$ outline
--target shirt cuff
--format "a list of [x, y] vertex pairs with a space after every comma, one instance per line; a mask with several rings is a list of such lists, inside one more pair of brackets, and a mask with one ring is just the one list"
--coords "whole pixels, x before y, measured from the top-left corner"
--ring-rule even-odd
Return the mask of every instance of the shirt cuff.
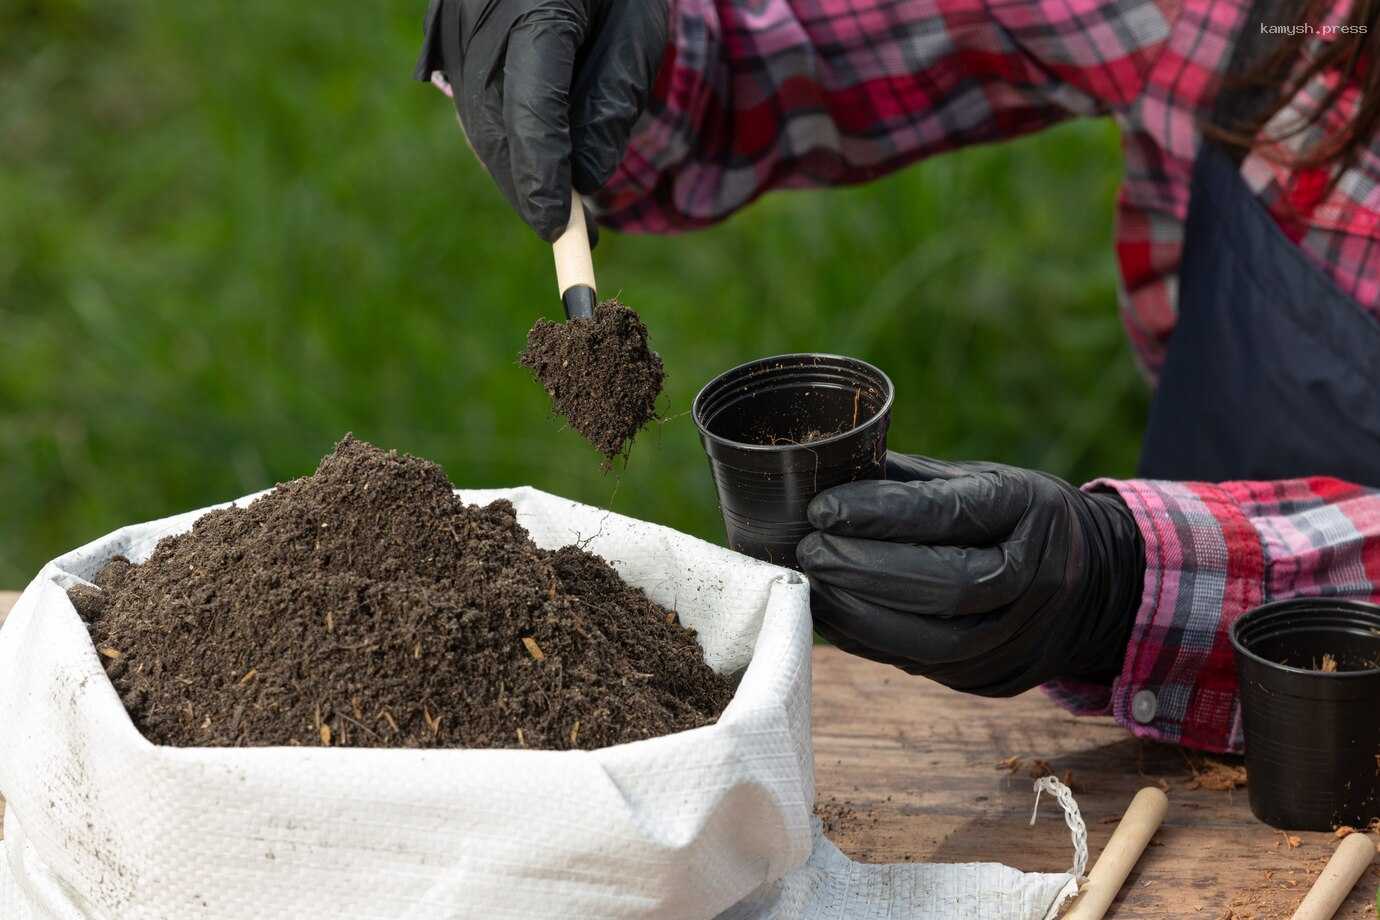
[[1084, 486], [1089, 490], [1114, 490], [1128, 504], [1145, 543], [1146, 567], [1143, 593], [1121, 671], [1110, 686], [1063, 680], [1045, 686], [1055, 700], [1078, 714], [1110, 714], [1136, 736], [1218, 752], [1237, 752], [1243, 747], [1235, 663], [1227, 631], [1238, 616], [1263, 602], [1265, 561], [1260, 537], [1230, 485], [1103, 479]]

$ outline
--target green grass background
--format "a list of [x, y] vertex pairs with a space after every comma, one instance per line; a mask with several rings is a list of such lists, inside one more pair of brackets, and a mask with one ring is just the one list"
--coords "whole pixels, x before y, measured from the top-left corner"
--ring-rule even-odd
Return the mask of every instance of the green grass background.
[[1115, 127], [1106, 122], [1072, 124], [1024, 141], [947, 155], [865, 188], [773, 195], [717, 229], [678, 238], [605, 237], [596, 257], [604, 293], [618, 292], [644, 316], [669, 372], [662, 424], [643, 433], [625, 470], [602, 474], [595, 453], [549, 416], [545, 395], [514, 361], [534, 317], [559, 313], [548, 250], [510, 213], [463, 144], [447, 102], [433, 90], [409, 81], [425, 2], [298, 4], [257, 0], [154, 4], [120, 0], [8, 0], [0, 5], [0, 586], [22, 586], [43, 560], [121, 525], [203, 505], [306, 473], [344, 431], [439, 461], [460, 486], [529, 484], [714, 539], [722, 537], [713, 492], [686, 408], [698, 387], [717, 371], [763, 354], [814, 349], [848, 352], [880, 364], [898, 384], [892, 448], [958, 458], [989, 458], [1046, 469], [1076, 480], [1132, 472], [1147, 400], [1116, 318], [1110, 222], [1120, 164]]

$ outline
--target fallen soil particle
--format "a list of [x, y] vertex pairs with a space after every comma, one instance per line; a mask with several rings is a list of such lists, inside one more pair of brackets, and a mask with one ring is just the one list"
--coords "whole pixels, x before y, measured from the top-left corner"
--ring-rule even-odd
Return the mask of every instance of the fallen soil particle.
[[95, 576], [99, 591], [83, 586], [70, 591], [110, 678], [139, 730], [155, 743], [185, 746], [521, 747], [591, 749], [714, 723], [732, 695], [732, 683], [706, 666], [693, 632], [622, 579], [604, 560], [575, 546], [545, 551], [531, 541], [506, 500], [477, 508], [457, 498], [439, 465], [380, 449], [347, 435], [311, 476], [283, 484], [246, 507], [213, 511], [200, 518], [190, 532], [163, 540], [141, 566], [116, 556]]
[[656, 415], [655, 402], [662, 389], [665, 374], [661, 358], [649, 348], [646, 327], [635, 312], [613, 299], [600, 303], [591, 318], [556, 323], [540, 318], [529, 332], [526, 347], [519, 359], [550, 395], [554, 410], [604, 455], [606, 466], [626, 451], [637, 432]]
[[867, 819], [848, 801], [840, 800], [833, 797], [824, 797], [817, 801], [814, 809], [815, 815], [821, 819], [824, 833], [831, 838], [840, 837], [866, 827]]
[[1065, 770], [1062, 775], [1058, 774], [1047, 760], [1040, 758], [1033, 758], [1028, 762], [1020, 756], [1011, 756], [996, 762], [995, 766], [998, 770], [1008, 772], [1014, 775], [1023, 773], [1033, 779], [1038, 779], [1046, 776], [1053, 775], [1072, 791], [1080, 791], [1075, 784], [1075, 778], [1072, 770]]
[[1292, 915], [1300, 897], [1290, 894], [1276, 894], [1274, 890], [1265, 890], [1270, 886], [1261, 886], [1255, 890], [1235, 894], [1220, 916], [1222, 920], [1284, 920]]
[[[820, 818], [824, 834], [846, 851], [851, 858], [862, 861], [869, 861], [875, 854], [871, 848], [863, 845], [876, 836], [867, 834], [879, 824], [879, 816], [875, 811], [856, 805], [850, 800], [842, 800], [832, 796], [823, 796], [818, 798], [814, 807], [814, 814]], [[911, 854], [906, 854], [905, 858], [908, 862]]]
[[1188, 761], [1193, 775], [1184, 785], [1189, 789], [1201, 789], [1209, 791], [1227, 792], [1247, 785], [1248, 777], [1244, 765], [1230, 764], [1206, 758], [1200, 762]]

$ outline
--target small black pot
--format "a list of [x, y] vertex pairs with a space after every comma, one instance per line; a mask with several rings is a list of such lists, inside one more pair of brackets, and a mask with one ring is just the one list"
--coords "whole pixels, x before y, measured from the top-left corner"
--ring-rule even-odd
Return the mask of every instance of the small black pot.
[[895, 390], [889, 378], [877, 368], [857, 359], [825, 354], [793, 354], [761, 359], [733, 368], [710, 381], [695, 398], [691, 411], [711, 466], [730, 549], [777, 564], [796, 567], [795, 546], [810, 530], [805, 510], [817, 493], [844, 482], [885, 476], [886, 435]]
[[[1279, 829], [1329, 830], [1343, 824], [1361, 828], [1380, 814], [1380, 606], [1356, 601], [1314, 598], [1274, 602], [1249, 611], [1234, 623], [1229, 636], [1235, 649], [1242, 703], [1250, 806], [1257, 818]], [[1335, 672], [1317, 670], [1326, 654], [1339, 663]]]

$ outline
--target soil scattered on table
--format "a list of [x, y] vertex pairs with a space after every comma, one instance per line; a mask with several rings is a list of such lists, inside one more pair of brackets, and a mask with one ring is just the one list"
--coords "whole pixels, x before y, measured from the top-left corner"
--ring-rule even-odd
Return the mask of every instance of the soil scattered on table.
[[832, 797], [822, 797], [816, 801], [814, 809], [815, 815], [821, 819], [823, 833], [831, 838], [844, 835], [863, 828], [867, 825], [867, 818], [856, 809], [851, 802], [845, 801]]
[[1228, 763], [1207, 758], [1198, 763], [1190, 758], [1187, 763], [1193, 775], [1184, 785], [1189, 790], [1200, 789], [1219, 792], [1228, 792], [1247, 785], [1248, 779], [1245, 765]]
[[[875, 842], [875, 833], [869, 834], [879, 823], [879, 817], [875, 810], [832, 796], [819, 796], [814, 807], [814, 814], [820, 819], [824, 835], [844, 848], [849, 856], [857, 860], [868, 861], [875, 855], [868, 843]], [[910, 855], [906, 854], [905, 859], [909, 861]]]
[[1020, 756], [1009, 756], [995, 763], [995, 769], [1016, 775], [1023, 774], [1033, 779], [1039, 779], [1045, 776], [1054, 776], [1072, 791], [1077, 792], [1082, 790], [1076, 782], [1072, 769], [1067, 769], [1059, 775], [1047, 760], [1040, 758], [1033, 758], [1028, 761]]
[[550, 396], [555, 411], [604, 455], [606, 467], [617, 456], [625, 453], [637, 432], [656, 415], [655, 403], [665, 381], [662, 359], [649, 348], [647, 329], [635, 312], [613, 299], [598, 304], [592, 318], [558, 322], [539, 319], [529, 332], [526, 347], [519, 359], [530, 371]]
[[137, 727], [153, 742], [172, 745], [247, 746], [274, 745], [590, 749], [714, 723], [733, 693], [732, 684], [706, 666], [693, 632], [622, 579], [604, 560], [575, 546], [546, 551], [534, 545], [506, 500], [478, 508], [460, 501], [438, 465], [345, 437], [311, 476], [286, 483], [245, 507], [213, 511], [200, 518], [190, 532], [162, 540], [142, 566], [116, 556], [95, 577], [100, 590], [81, 587], [68, 592], [88, 626], [101, 660]]

